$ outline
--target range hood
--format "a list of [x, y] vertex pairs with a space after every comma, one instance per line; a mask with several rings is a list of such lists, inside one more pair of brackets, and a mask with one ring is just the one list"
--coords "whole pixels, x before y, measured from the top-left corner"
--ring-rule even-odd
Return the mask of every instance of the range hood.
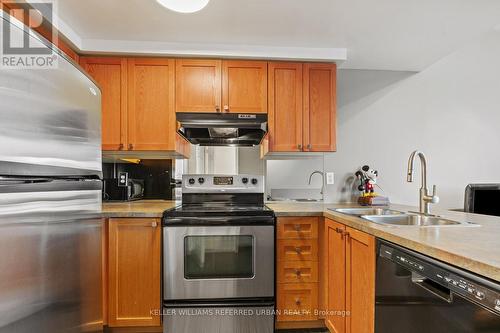
[[267, 114], [247, 114], [225, 113], [176, 113], [177, 120], [180, 124], [179, 133], [192, 143], [203, 146], [252, 146], [259, 145], [267, 131], [267, 123], [268, 119]]

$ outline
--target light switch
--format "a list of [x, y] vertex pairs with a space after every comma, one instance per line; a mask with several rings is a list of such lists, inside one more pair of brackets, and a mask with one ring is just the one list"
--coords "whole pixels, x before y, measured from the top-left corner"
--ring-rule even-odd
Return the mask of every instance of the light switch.
[[326, 179], [327, 185], [333, 185], [334, 183], [334, 172], [327, 172], [326, 175]]

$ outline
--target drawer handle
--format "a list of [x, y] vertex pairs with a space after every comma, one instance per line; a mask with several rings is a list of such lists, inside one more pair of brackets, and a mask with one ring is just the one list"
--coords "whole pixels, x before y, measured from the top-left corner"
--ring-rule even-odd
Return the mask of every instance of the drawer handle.
[[295, 273], [297, 276], [297, 277], [301, 277], [301, 271], [297, 269], [296, 268]]
[[295, 300], [295, 304], [298, 306], [302, 305], [301, 304], [301, 302], [300, 298], [296, 298]]
[[295, 250], [296, 253], [300, 255], [302, 253], [302, 249], [300, 247], [296, 247]]
[[299, 224], [295, 225], [294, 224], [294, 229], [298, 232], [302, 231], [301, 230], [301, 225]]

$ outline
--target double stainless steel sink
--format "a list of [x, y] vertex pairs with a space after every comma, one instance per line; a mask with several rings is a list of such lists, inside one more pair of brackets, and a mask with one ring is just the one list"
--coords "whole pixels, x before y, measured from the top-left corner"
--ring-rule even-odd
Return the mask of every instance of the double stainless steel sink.
[[367, 207], [365, 208], [345, 208], [331, 209], [334, 211], [344, 214], [355, 216], [357, 216], [374, 223], [390, 226], [448, 226], [470, 226], [475, 224], [465, 223], [436, 216], [429, 216], [393, 210], [386, 208], [379, 208]]

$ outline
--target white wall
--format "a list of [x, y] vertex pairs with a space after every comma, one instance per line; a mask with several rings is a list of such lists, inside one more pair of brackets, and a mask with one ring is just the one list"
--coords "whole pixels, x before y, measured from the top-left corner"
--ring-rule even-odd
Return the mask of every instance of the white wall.
[[442, 207], [461, 207], [463, 203], [463, 194], [466, 184], [476, 182], [500, 182], [498, 171], [500, 162], [500, 31], [491, 31], [479, 40], [448, 56], [418, 74], [403, 72], [340, 70], [338, 78], [338, 152], [325, 155], [325, 169], [336, 172], [336, 184], [327, 188], [327, 201], [338, 201], [350, 199], [345, 181], [359, 166], [366, 163], [376, 168], [380, 174], [380, 184], [392, 202], [417, 205], [420, 179], [417, 175], [413, 184], [406, 183], [407, 160], [412, 150], [419, 149], [425, 152], [428, 158], [428, 183], [437, 185]]

